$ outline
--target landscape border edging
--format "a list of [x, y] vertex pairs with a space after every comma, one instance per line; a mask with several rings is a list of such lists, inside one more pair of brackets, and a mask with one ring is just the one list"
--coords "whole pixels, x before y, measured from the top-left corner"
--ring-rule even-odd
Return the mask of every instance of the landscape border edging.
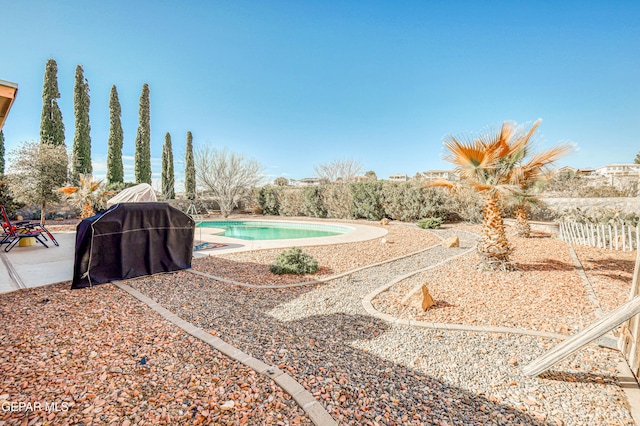
[[319, 401], [297, 381], [292, 377], [277, 367], [269, 365], [245, 353], [239, 349], [208, 333], [191, 323], [181, 318], [152, 299], [121, 281], [111, 282], [118, 288], [126, 292], [147, 306], [174, 325], [196, 338], [208, 344], [226, 356], [238, 362], [271, 379], [290, 395], [307, 414], [313, 423], [318, 426], [337, 426], [338, 424]]

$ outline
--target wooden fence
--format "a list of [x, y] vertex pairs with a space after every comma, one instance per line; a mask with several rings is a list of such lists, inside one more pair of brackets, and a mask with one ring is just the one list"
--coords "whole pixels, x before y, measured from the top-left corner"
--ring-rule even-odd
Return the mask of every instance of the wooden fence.
[[640, 226], [634, 226], [623, 224], [596, 224], [572, 222], [560, 222], [559, 227], [559, 238], [570, 244], [584, 245], [615, 250], [629, 251], [636, 250], [640, 244]]
[[[627, 360], [630, 367], [637, 380], [640, 376], [640, 315], [635, 315], [626, 322], [621, 328], [621, 332], [618, 344], [619, 349]], [[629, 300], [640, 297], [640, 249], [637, 254]]]

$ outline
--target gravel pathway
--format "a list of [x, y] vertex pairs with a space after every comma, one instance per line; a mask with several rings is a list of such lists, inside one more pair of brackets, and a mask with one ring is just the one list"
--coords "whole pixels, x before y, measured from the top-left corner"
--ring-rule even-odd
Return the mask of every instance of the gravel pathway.
[[[232, 286], [186, 272], [166, 277], [150, 277], [129, 283], [178, 315], [228, 342], [255, 357], [286, 371], [314, 395], [341, 424], [632, 424], [625, 396], [616, 382], [616, 368], [621, 359], [617, 352], [592, 346], [568, 358], [544, 376], [529, 379], [520, 373], [520, 368], [557, 343], [536, 337], [419, 329], [387, 323], [368, 316], [360, 300], [371, 291], [406, 273], [432, 265], [463, 251], [473, 243], [474, 236], [459, 232], [462, 247], [457, 249], [434, 248], [430, 251], [368, 269], [318, 285], [285, 289], [260, 289]], [[443, 229], [437, 233], [444, 238], [456, 231]]]

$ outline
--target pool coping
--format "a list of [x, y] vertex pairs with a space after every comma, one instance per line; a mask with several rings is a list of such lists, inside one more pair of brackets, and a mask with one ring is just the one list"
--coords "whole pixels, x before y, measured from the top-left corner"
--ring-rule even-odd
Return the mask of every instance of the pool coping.
[[[195, 234], [195, 240], [223, 244], [227, 246], [194, 252], [194, 257], [205, 257], [238, 252], [266, 249], [313, 246], [350, 243], [370, 240], [384, 237], [388, 232], [386, 228], [349, 222], [334, 221], [330, 222], [324, 221], [320, 222], [316, 221], [300, 220], [292, 220], [281, 220], [281, 222], [311, 224], [324, 226], [331, 225], [352, 228], [353, 231], [343, 234], [332, 236], [306, 238], [273, 240], [245, 240], [217, 235], [221, 228], [208, 228], [196, 227]], [[276, 222], [280, 220], [268, 219], [238, 219], [247, 222]]]

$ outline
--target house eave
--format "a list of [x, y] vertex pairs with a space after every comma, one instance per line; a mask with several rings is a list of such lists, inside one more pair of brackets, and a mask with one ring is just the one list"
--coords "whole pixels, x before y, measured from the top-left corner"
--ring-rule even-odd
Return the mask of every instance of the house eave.
[[18, 84], [2, 80], [0, 80], [0, 130], [2, 130], [7, 117], [17, 95], [18, 89]]

